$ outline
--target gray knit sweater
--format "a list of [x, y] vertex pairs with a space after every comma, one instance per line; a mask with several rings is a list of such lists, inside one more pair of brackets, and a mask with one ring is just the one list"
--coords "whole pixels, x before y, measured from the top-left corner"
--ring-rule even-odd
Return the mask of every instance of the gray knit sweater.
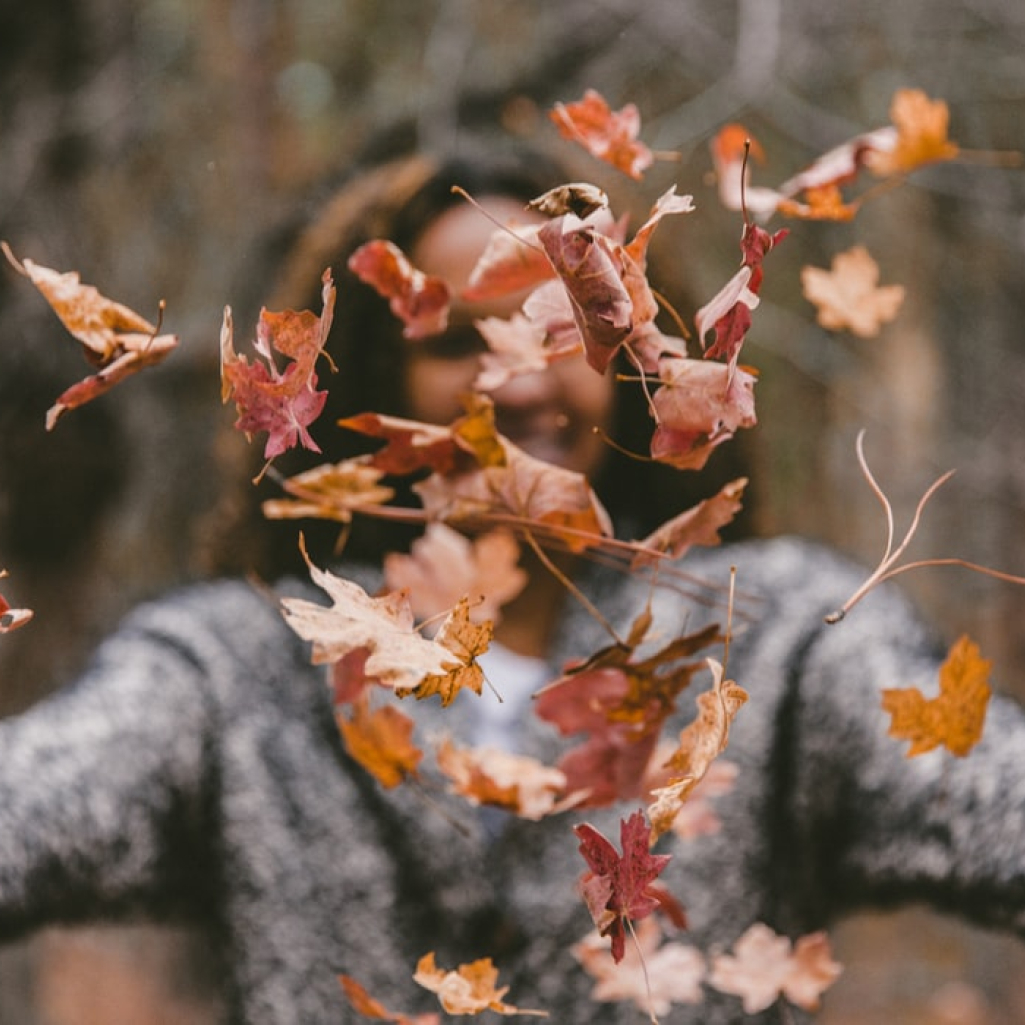
[[[395, 1011], [437, 1008], [436, 1000], [410, 979], [417, 958], [433, 949], [442, 968], [489, 955], [513, 1004], [547, 1009], [555, 1023], [641, 1023], [647, 1017], [631, 1003], [593, 1003], [590, 980], [568, 951], [592, 926], [575, 884], [584, 867], [570, 825], [584, 816], [618, 844], [618, 820], [630, 807], [530, 822], [510, 818], [500, 831], [462, 802], [441, 813], [445, 790], [383, 790], [348, 760], [339, 742], [323, 674], [267, 596], [241, 581], [198, 586], [138, 609], [100, 649], [85, 675], [58, 695], [0, 726], [0, 936], [11, 937], [44, 923], [130, 916], [187, 917], [209, 930], [221, 954], [231, 1022], [253, 1025], [331, 1025], [360, 1019], [343, 1001], [336, 975], [347, 972]], [[722, 832], [682, 842], [666, 836], [659, 850], [674, 854], [661, 879], [687, 908], [691, 929], [673, 938], [708, 952], [728, 948], [756, 920], [796, 938], [854, 907], [923, 900], [986, 924], [1025, 933], [1025, 718], [1014, 703], [994, 700], [982, 744], [964, 761], [937, 752], [908, 761], [879, 706], [879, 688], [916, 685], [933, 694], [941, 654], [894, 592], [872, 594], [841, 625], [826, 627], [822, 618], [850, 593], [862, 575], [828, 553], [794, 540], [711, 550], [687, 558], [686, 568], [710, 584], [723, 585], [736, 564], [744, 610], [730, 654], [729, 674], [751, 694], [735, 723], [727, 757], [741, 767], [737, 785], [716, 801]], [[596, 571], [583, 584], [612, 620], [628, 624], [648, 594], [634, 580]], [[778, 1010], [746, 1018], [737, 998], [708, 989], [701, 1006], [675, 1005], [663, 1023], [779, 1021]], [[568, 602], [553, 667], [608, 642], [595, 620]], [[722, 608], [664, 592], [655, 607], [663, 638], [722, 615]], [[484, 691], [441, 712], [434, 700], [403, 706], [457, 734], [464, 732]], [[526, 729], [524, 749], [549, 757], [555, 739], [539, 721]], [[693, 714], [693, 695], [685, 691], [679, 703], [683, 720]]]

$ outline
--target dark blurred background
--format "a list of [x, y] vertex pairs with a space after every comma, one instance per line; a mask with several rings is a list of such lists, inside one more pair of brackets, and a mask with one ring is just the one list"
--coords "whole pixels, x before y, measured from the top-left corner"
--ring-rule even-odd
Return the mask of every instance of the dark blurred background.
[[[680, 153], [679, 162], [657, 164], [643, 187], [645, 206], [672, 181], [695, 196], [698, 212], [659, 228], [659, 256], [696, 306], [711, 296], [738, 265], [739, 217], [718, 208], [707, 142], [724, 121], [742, 120], [768, 153], [755, 180], [773, 185], [856, 132], [884, 124], [894, 89], [915, 86], [950, 103], [952, 138], [973, 154], [1025, 150], [1025, 5], [1013, 0], [564, 0], [550, 4], [513, 0], [57, 0], [0, 3], [0, 233], [18, 255], [82, 277], [153, 321], [166, 299], [165, 329], [181, 334], [182, 347], [166, 362], [44, 431], [45, 410], [87, 367], [33, 287], [12, 272], [0, 272], [0, 557], [6, 598], [37, 610], [32, 626], [0, 640], [0, 712], [13, 713], [72, 675], [96, 640], [139, 598], [211, 571], [211, 526], [240, 499], [227, 485], [244, 452], [218, 396], [217, 339], [223, 305], [231, 302], [244, 340], [260, 305], [268, 235], [299, 199], [392, 121], [410, 118], [425, 140], [458, 133], [465, 99], [519, 131], [551, 133], [545, 108], [595, 86], [615, 106], [637, 102], [649, 146]], [[759, 425], [744, 442], [755, 480], [751, 523], [760, 534], [794, 531], [827, 540], [869, 564], [879, 558], [885, 537], [881, 509], [857, 470], [853, 439], [865, 427], [868, 459], [905, 525], [919, 496], [941, 471], [958, 469], [928, 509], [912, 554], [959, 557], [1025, 574], [1025, 170], [978, 156], [917, 172], [910, 183], [873, 201], [851, 225], [792, 224], [792, 237], [773, 254], [744, 359], [759, 368]], [[46, 931], [0, 954], [0, 1022], [21, 1025], [216, 1022], [203, 954], [187, 931], [140, 926]], [[1025, 1020], [1023, 947], [914, 910], [848, 921], [836, 935], [846, 974], [828, 997], [823, 1020], [832, 1023], [1010, 1023]], [[959, 570], [934, 568], [903, 578], [924, 611], [950, 639], [967, 631], [994, 662], [999, 685], [1025, 698], [1025, 590]], [[902, 313], [873, 341], [820, 330], [796, 283], [802, 263], [828, 266], [833, 254], [856, 243], [868, 245], [888, 282], [908, 288]]]

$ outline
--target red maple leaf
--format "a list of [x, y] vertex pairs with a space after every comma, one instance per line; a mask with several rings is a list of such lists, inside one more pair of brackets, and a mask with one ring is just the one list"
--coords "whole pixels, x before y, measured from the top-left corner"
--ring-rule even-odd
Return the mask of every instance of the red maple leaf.
[[[254, 348], [263, 361], [249, 362], [245, 356], [236, 354], [233, 342], [233, 326], [230, 307], [225, 308], [220, 341], [222, 389], [222, 403], [234, 398], [239, 415], [235, 426], [249, 436], [257, 432], [267, 431], [264, 455], [268, 461], [299, 443], [315, 452], [321, 451], [307, 429], [322, 411], [327, 395], [327, 391], [317, 391], [316, 360], [323, 351], [332, 322], [335, 292], [329, 269], [322, 276], [323, 313], [319, 318], [309, 311], [272, 313], [263, 308], [258, 321]], [[283, 371], [277, 368], [273, 355], [274, 350], [289, 360]]]
[[450, 301], [450, 291], [447, 284], [438, 277], [427, 275], [413, 266], [400, 249], [391, 241], [376, 239], [364, 244], [351, 254], [348, 261], [349, 269], [389, 301], [390, 309], [405, 325], [403, 333], [406, 338], [417, 339], [440, 333], [447, 327]]
[[581, 892], [593, 920], [601, 935], [611, 937], [611, 953], [617, 964], [625, 954], [626, 921], [644, 918], [665, 903], [667, 894], [651, 885], [670, 860], [671, 855], [653, 855], [649, 849], [649, 829], [643, 812], [637, 811], [620, 823], [621, 855], [603, 834], [588, 823], [580, 823], [573, 828], [580, 840], [579, 850], [591, 870], [581, 878]]
[[592, 155], [622, 171], [638, 181], [644, 172], [653, 162], [654, 156], [649, 148], [637, 139], [640, 129], [640, 114], [635, 104], [628, 103], [618, 111], [613, 111], [602, 95], [594, 89], [587, 89], [582, 99], [568, 104], [558, 103], [549, 114], [562, 136], [579, 143]]

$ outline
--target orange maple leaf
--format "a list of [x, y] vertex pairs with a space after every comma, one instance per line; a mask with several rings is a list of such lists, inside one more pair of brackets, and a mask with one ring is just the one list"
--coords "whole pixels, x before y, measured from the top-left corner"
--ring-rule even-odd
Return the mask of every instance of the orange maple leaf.
[[883, 324], [895, 318], [903, 302], [906, 290], [900, 285], [878, 286], [879, 267], [865, 248], [859, 245], [834, 256], [831, 272], [807, 265], [801, 269], [801, 282], [805, 298], [816, 306], [818, 323], [829, 330], [850, 330], [853, 334], [864, 338], [875, 337]]
[[94, 287], [82, 284], [77, 272], [60, 273], [26, 259], [18, 262], [6, 242], [0, 242], [0, 248], [12, 266], [35, 285], [72, 336], [81, 343], [86, 360], [100, 369], [62, 393], [47, 413], [46, 428], [50, 431], [63, 414], [105, 393], [122, 380], [144, 368], [159, 363], [178, 345], [177, 335], [158, 335], [158, 328], [127, 307], [104, 296]]
[[958, 145], [948, 139], [949, 109], [943, 100], [931, 100], [923, 91], [916, 89], [900, 89], [894, 95], [891, 102], [890, 115], [897, 132], [895, 144], [889, 149], [878, 149], [866, 154], [865, 162], [870, 171], [879, 176], [908, 173], [928, 163], [955, 159], [959, 152]]
[[959, 757], [965, 757], [981, 738], [991, 690], [988, 681], [991, 661], [981, 658], [978, 646], [964, 635], [952, 647], [940, 670], [940, 694], [932, 699], [926, 699], [917, 688], [883, 690], [882, 706], [892, 717], [889, 736], [912, 742], [906, 757], [914, 757], [942, 745]]
[[628, 103], [618, 111], [613, 111], [602, 95], [594, 89], [587, 89], [581, 100], [565, 104], [557, 103], [549, 115], [563, 137], [577, 142], [595, 157], [611, 165], [638, 181], [655, 160], [652, 151], [637, 138], [640, 128], [640, 114], [635, 104]]
[[356, 703], [351, 719], [339, 713], [336, 719], [348, 753], [387, 789], [393, 788], [410, 776], [416, 776], [416, 770], [422, 758], [422, 751], [411, 742], [414, 721], [392, 705], [385, 705], [371, 712], [366, 701]]
[[447, 706], [463, 688], [467, 687], [477, 694], [481, 693], [484, 676], [475, 658], [486, 651], [493, 634], [493, 624], [489, 621], [475, 623], [471, 622], [469, 601], [465, 596], [456, 604], [443, 621], [433, 641], [440, 647], [451, 653], [451, 661], [440, 672], [427, 672], [416, 686], [395, 688], [399, 697], [412, 693], [419, 699], [439, 694], [443, 706]]
[[547, 1012], [539, 1010], [525, 1010], [503, 1002], [502, 998], [509, 987], [496, 988], [498, 973], [490, 958], [483, 958], [449, 971], [437, 968], [433, 952], [429, 952], [420, 959], [413, 977], [416, 982], [437, 995], [444, 1010], [450, 1014], [476, 1014], [488, 1009], [504, 1015], [529, 1015], [547, 1017]]

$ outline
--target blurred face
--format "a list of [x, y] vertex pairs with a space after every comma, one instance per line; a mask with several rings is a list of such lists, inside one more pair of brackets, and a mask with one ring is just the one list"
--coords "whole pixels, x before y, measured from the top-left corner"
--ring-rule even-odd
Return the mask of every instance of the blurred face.
[[[555, 361], [545, 372], [519, 375], [489, 394], [494, 400], [498, 431], [529, 454], [577, 472], [592, 475], [604, 456], [604, 442], [591, 430], [596, 425], [608, 431], [612, 415], [613, 387], [612, 376], [599, 374], [587, 365], [581, 354]], [[488, 316], [508, 317], [520, 307], [523, 294], [496, 302], [467, 303], [455, 298], [447, 331], [433, 338], [408, 342], [406, 382], [409, 416], [432, 423], [448, 423], [464, 412], [459, 396], [470, 390], [480, 368], [480, 355], [486, 347], [473, 321]], [[449, 208], [429, 225], [409, 254], [412, 261], [423, 272], [443, 277], [457, 294], [467, 281], [495, 226], [478, 210], [468, 203]], [[482, 205], [501, 222], [526, 219], [522, 201], [493, 196]]]

